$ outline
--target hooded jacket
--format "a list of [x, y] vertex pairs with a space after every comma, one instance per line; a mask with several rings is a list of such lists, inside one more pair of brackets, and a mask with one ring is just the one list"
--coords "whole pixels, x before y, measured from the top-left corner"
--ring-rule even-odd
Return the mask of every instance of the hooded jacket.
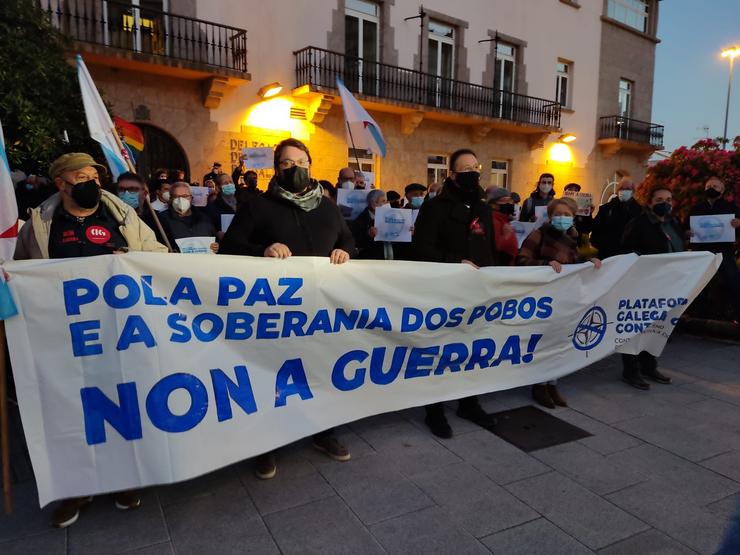
[[[49, 242], [52, 220], [55, 212], [61, 203], [61, 194], [56, 193], [30, 212], [30, 217], [26, 224], [20, 230], [14, 256], [15, 260], [34, 259], [49, 259]], [[101, 195], [100, 202], [104, 205], [108, 212], [118, 223], [120, 232], [126, 241], [129, 249], [133, 251], [158, 252], [168, 252], [167, 248], [157, 241], [154, 233], [138, 216], [135, 210], [114, 195], [101, 189]]]

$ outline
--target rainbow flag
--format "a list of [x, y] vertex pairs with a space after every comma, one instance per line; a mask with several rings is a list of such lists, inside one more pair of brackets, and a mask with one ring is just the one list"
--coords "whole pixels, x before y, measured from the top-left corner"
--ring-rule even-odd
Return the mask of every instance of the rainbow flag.
[[143, 134], [140, 128], [117, 116], [113, 116], [113, 122], [120, 137], [130, 147], [138, 152], [142, 152], [144, 147], [144, 139]]

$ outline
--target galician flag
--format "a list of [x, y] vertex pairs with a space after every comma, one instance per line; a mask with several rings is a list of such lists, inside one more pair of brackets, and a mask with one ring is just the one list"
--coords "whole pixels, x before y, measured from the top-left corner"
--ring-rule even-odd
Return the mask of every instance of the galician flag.
[[1, 121], [0, 124], [0, 261], [13, 259], [18, 231], [18, 214], [14, 188], [11, 176], [9, 164], [6, 152], [4, 139]]
[[77, 62], [78, 76], [90, 136], [101, 145], [114, 181], [122, 173], [128, 171], [128, 165], [114, 135], [115, 128], [106, 108], [81, 56], [78, 54], [76, 58]]
[[339, 90], [345, 118], [345, 124], [347, 132], [348, 142], [354, 148], [363, 148], [372, 152], [382, 157], [386, 155], [386, 144], [379, 126], [363, 107], [357, 101], [339, 78], [336, 79], [337, 87]]

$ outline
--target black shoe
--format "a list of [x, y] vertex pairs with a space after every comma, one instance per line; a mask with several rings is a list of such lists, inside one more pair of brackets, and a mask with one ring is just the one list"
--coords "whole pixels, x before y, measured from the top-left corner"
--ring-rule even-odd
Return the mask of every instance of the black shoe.
[[649, 390], [651, 385], [646, 382], [639, 376], [623, 376], [622, 380], [629, 385], [638, 389], [643, 390]]
[[441, 418], [433, 418], [427, 416], [424, 421], [434, 435], [443, 439], [450, 439], [453, 435], [452, 430], [447, 420], [443, 415]]
[[479, 404], [477, 403], [468, 406], [460, 405], [456, 413], [458, 417], [471, 421], [482, 427], [490, 427], [496, 425], [496, 420], [494, 416], [485, 412]]
[[649, 372], [643, 372], [643, 375], [647, 378], [658, 383], [663, 384], [671, 384], [673, 379], [661, 373], [656, 369]]

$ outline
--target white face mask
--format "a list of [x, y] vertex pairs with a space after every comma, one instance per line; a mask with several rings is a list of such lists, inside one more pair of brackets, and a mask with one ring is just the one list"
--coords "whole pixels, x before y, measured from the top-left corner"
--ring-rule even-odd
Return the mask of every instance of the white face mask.
[[547, 183], [543, 183], [539, 185], [540, 192], [541, 191], [546, 194], [547, 194], [551, 191], [552, 191], [553, 186], [551, 184]]
[[166, 203], [168, 203], [170, 199], [170, 192], [168, 191], [161, 193], [161, 200]]
[[191, 201], [186, 198], [178, 197], [173, 200], [172, 203], [173, 208], [177, 213], [182, 214], [186, 213], [190, 209]]
[[355, 186], [354, 182], [350, 180], [346, 180], [341, 183], [340, 187], [343, 189], [353, 189], [356, 187]]

